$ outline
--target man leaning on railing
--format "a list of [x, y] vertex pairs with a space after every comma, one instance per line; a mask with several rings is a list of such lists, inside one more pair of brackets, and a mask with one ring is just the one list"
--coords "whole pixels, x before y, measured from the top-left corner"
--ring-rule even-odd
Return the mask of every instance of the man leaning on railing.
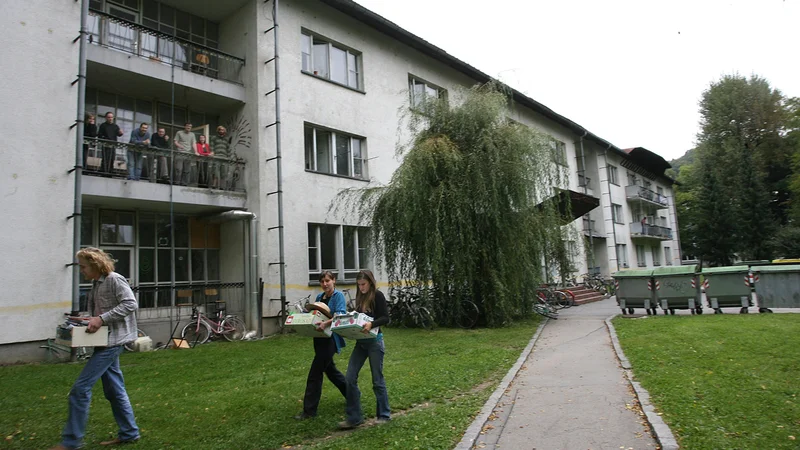
[[[143, 166], [143, 160], [144, 158], [140, 150], [130, 147], [127, 150], [127, 162], [128, 180], [140, 180]], [[129, 143], [139, 145], [146, 146], [150, 145], [151, 133], [148, 131], [149, 127], [149, 123], [141, 123], [139, 129], [131, 132]]]
[[[220, 125], [216, 128], [217, 134], [211, 137], [210, 142], [211, 150], [216, 157], [232, 160], [236, 160], [236, 155], [232, 148], [230, 138], [225, 127]], [[236, 179], [239, 175], [236, 170], [236, 166], [232, 163], [222, 162], [217, 162], [212, 169], [212, 177], [218, 180], [218, 186], [211, 186], [212, 188], [217, 187], [224, 190], [234, 190]]]
[[[196, 138], [192, 130], [192, 124], [187, 122], [183, 130], [177, 132], [174, 141], [175, 149], [182, 153], [183, 155], [195, 153], [196, 142]], [[192, 165], [192, 161], [186, 156], [181, 156], [175, 155], [174, 160], [174, 183], [179, 183], [184, 186], [188, 186]]]
[[[154, 155], [150, 175], [151, 181], [169, 181], [169, 168], [166, 154], [159, 152], [159, 155]], [[158, 128], [157, 133], [151, 137], [150, 145], [155, 148], [166, 151], [170, 150], [169, 141], [169, 136], [165, 134], [165, 129], [163, 128]]]

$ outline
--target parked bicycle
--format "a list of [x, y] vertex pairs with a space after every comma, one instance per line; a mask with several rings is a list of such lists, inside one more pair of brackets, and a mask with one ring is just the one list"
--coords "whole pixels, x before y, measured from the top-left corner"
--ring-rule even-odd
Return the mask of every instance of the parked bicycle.
[[350, 288], [344, 288], [346, 289], [341, 289], [341, 291], [345, 297], [346, 301], [346, 310], [349, 311], [354, 311], [356, 310], [356, 306], [355, 299], [352, 297]]
[[218, 312], [217, 317], [213, 318], [209, 317], [198, 309], [196, 305], [192, 305], [192, 317], [190, 323], [185, 326], [182, 331], [181, 336], [191, 347], [207, 342], [211, 336], [221, 336], [230, 341], [243, 340], [246, 333], [246, 326], [243, 320], [235, 315], [225, 315], [223, 310]]
[[545, 304], [551, 305], [557, 309], [566, 308], [572, 306], [573, 300], [564, 292], [547, 285], [542, 285], [537, 289], [536, 296], [542, 300]]
[[[135, 351], [135, 341], [134, 341], [124, 344], [124, 349], [127, 351], [131, 352]], [[148, 335], [142, 330], [138, 328], [137, 329], [137, 339], [143, 337], [147, 337]]]
[[[68, 359], [71, 355], [71, 347], [64, 345], [58, 344], [55, 342], [55, 338], [49, 338], [44, 345], [39, 347], [46, 350], [46, 361], [49, 362], [60, 361]], [[90, 358], [93, 352], [93, 347], [76, 347], [76, 360], [86, 360]]]
[[429, 330], [435, 326], [435, 322], [431, 313], [425, 306], [422, 306], [422, 300], [418, 289], [414, 287], [402, 287], [398, 288], [393, 288], [390, 292], [391, 301], [389, 303], [391, 324], [396, 326], [405, 327], [417, 327]]

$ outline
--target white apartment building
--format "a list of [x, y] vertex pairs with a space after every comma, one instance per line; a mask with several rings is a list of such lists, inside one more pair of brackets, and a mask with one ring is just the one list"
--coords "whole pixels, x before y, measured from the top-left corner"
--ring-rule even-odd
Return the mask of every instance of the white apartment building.
[[[26, 1], [6, 4], [0, 54], [4, 56], [2, 96], [6, 103], [2, 121], [7, 142], [0, 154], [0, 204], [7, 213], [5, 232], [0, 235], [0, 310], [8, 325], [0, 333], [0, 362], [42, 358], [38, 344], [52, 336], [64, 313], [80, 307], [89, 285], [76, 277], [73, 256], [76, 246], [98, 246], [113, 254], [119, 272], [126, 276], [140, 300], [139, 326], [158, 341], [165, 341], [190, 311], [179, 304], [211, 305], [224, 300], [228, 311], [243, 315], [249, 327], [267, 334], [278, 331], [282, 300], [291, 302], [319, 290], [316, 280], [321, 269], [337, 272], [340, 288], [352, 285], [359, 268], [376, 268], [368, 247], [369, 229], [330, 205], [339, 190], [387, 182], [400, 163], [395, 148], [408, 137], [399, 110], [426, 95], [445, 95], [455, 103], [460, 89], [489, 81], [491, 77], [350, 0], [276, 0], [201, 0], [85, 0], [70, 2]], [[644, 148], [620, 149], [516, 90], [510, 118], [547, 133], [557, 142], [555, 162], [567, 168], [572, 197], [600, 205], [571, 224], [586, 242], [574, 242], [576, 274], [594, 271], [607, 275], [621, 268], [681, 263], [671, 180], [663, 175], [667, 162]], [[219, 125], [227, 126], [238, 161], [187, 156], [192, 170], [184, 186], [174, 174], [175, 154], [165, 150], [83, 141], [82, 98], [85, 112], [95, 114], [98, 126], [112, 112], [126, 142], [142, 122], [173, 137], [189, 121], [196, 135], [214, 136]], [[225, 170], [233, 184], [222, 190], [213, 184], [214, 167]], [[135, 158], [141, 158], [141, 179], [127, 179]], [[161, 166], [173, 172], [173, 183], [162, 180]], [[85, 34], [81, 35], [82, 6], [85, 10]], [[84, 164], [76, 171], [76, 154]]]

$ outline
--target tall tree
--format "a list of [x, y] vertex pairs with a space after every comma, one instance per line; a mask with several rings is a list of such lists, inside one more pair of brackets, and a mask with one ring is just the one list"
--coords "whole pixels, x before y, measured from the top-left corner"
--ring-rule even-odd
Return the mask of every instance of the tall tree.
[[486, 85], [464, 92], [459, 105], [452, 106], [445, 100], [427, 102], [409, 110], [412, 135], [409, 146], [399, 149], [404, 159], [387, 186], [347, 191], [340, 194], [338, 206], [358, 207], [362, 220], [371, 222], [373, 245], [379, 260], [383, 260], [391, 283], [411, 284], [430, 294], [439, 321], [452, 325], [456, 323], [462, 299], [472, 299], [482, 310], [489, 326], [508, 324], [520, 313], [528, 309], [532, 288], [542, 282], [544, 267], [565, 267], [568, 262], [558, 260], [568, 255], [564, 248], [562, 206], [557, 201], [548, 201], [567, 180], [566, 173], [551, 161], [551, 138], [508, 120], [508, 97], [494, 86]]

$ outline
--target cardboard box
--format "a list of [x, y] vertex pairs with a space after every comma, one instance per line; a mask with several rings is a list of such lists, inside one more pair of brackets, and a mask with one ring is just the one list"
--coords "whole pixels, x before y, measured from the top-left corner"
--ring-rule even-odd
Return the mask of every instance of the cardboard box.
[[363, 327], [366, 323], [374, 321], [373, 318], [365, 314], [356, 312], [352, 312], [344, 315], [335, 315], [331, 327], [332, 331], [345, 338], [352, 339], [374, 339], [378, 333], [378, 329], [373, 329], [368, 333], [363, 333]]
[[86, 326], [58, 326], [56, 333], [56, 343], [62, 345], [69, 347], [104, 346], [108, 346], [108, 326], [102, 326], [94, 333], [88, 333]]
[[316, 329], [316, 325], [328, 319], [321, 313], [316, 310], [310, 313], [294, 313], [289, 315], [285, 322], [286, 329], [294, 330], [299, 334], [306, 336], [317, 337], [331, 337], [331, 328], [329, 327], [323, 331], [319, 331]]

